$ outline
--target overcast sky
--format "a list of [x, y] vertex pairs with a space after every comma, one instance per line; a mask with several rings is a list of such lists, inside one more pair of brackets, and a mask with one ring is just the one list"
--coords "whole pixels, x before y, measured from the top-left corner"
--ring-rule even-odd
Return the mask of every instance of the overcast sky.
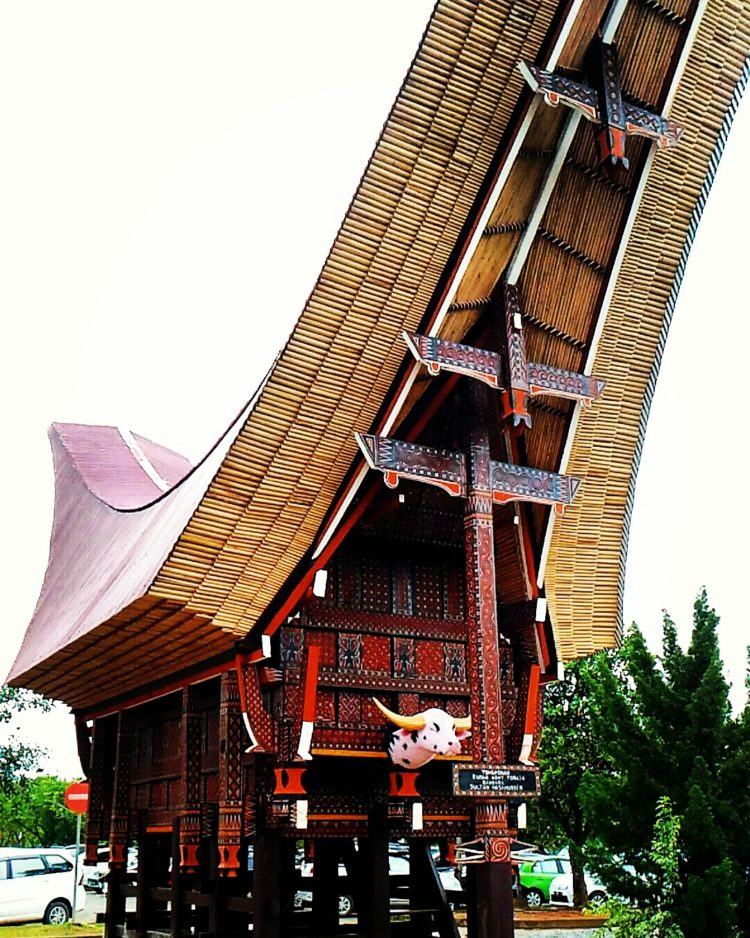
[[[53, 477], [46, 431], [52, 421], [121, 425], [198, 459], [250, 396], [304, 305], [427, 22], [432, 0], [320, 0], [270, 4], [163, 2], [28, 2], [0, 6], [0, 112], [5, 142], [0, 155], [1, 306], [5, 325], [2, 368], [4, 533], [4, 640], [0, 649], [0, 671], [7, 674], [33, 610], [45, 570], [52, 513]], [[691, 260], [656, 396], [640, 476], [627, 579], [626, 620], [636, 618], [651, 638], [658, 637], [662, 606], [688, 629], [692, 602], [702, 583], [722, 617], [722, 647], [735, 685], [742, 685], [747, 634], [742, 587], [748, 509], [742, 486], [727, 477], [743, 473], [740, 406], [747, 330], [747, 299], [740, 277], [747, 262], [741, 234], [749, 203], [743, 164], [750, 139], [747, 113], [736, 122]], [[33, 732], [52, 752], [47, 768], [72, 777], [78, 774], [71, 720], [62, 713], [33, 723]]]

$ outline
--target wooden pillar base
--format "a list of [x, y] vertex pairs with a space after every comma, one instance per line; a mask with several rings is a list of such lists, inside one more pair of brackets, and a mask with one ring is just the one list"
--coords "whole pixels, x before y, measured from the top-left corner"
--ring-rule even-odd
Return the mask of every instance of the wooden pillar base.
[[467, 927], [467, 938], [514, 938], [512, 882], [512, 867], [510, 862], [479, 863], [468, 866]]

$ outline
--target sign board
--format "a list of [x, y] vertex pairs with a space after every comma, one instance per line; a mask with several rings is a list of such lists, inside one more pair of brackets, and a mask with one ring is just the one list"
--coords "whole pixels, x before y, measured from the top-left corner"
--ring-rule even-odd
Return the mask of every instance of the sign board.
[[88, 812], [89, 800], [89, 786], [88, 782], [80, 782], [69, 785], [66, 789], [64, 795], [64, 801], [67, 808], [76, 814], [84, 814]]
[[525, 765], [511, 765], [495, 766], [476, 764], [453, 764], [453, 794], [474, 797], [493, 797], [524, 798], [537, 797], [540, 793], [540, 780], [538, 767]]

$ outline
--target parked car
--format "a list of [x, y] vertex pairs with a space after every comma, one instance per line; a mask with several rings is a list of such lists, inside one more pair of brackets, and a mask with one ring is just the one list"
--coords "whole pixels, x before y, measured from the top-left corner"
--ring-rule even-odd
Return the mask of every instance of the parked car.
[[[84, 865], [84, 885], [86, 889], [103, 894], [107, 892], [107, 877], [109, 873], [109, 846], [100, 846], [97, 851], [97, 861], [95, 865]], [[127, 860], [127, 871], [133, 874], [137, 872], [138, 858], [137, 846], [128, 849]]]
[[[565, 872], [554, 878], [550, 884], [550, 904], [573, 906], [573, 881], [572, 872]], [[599, 905], [607, 899], [607, 891], [603, 884], [591, 874], [585, 872], [584, 876], [589, 902], [593, 905]]]
[[109, 871], [109, 847], [100, 847], [97, 851], [97, 861], [95, 865], [84, 865], [84, 886], [88, 890], [100, 893], [105, 893], [107, 888], [106, 877]]
[[[392, 884], [391, 895], [391, 903], [393, 907], [408, 906], [408, 889], [405, 878], [409, 873], [409, 865], [408, 852], [396, 844], [389, 854], [389, 876], [394, 877], [404, 877], [404, 882]], [[437, 871], [449, 902], [460, 905], [464, 900], [463, 888], [454, 868], [450, 866], [440, 866]], [[340, 917], [347, 917], [355, 912], [354, 896], [343, 890], [338, 901], [338, 909]], [[303, 890], [296, 893], [294, 903], [297, 909], [309, 908], [312, 904], [312, 891]], [[313, 875], [313, 862], [303, 862], [300, 873], [305, 878]], [[344, 863], [339, 863], [338, 875], [344, 878], [347, 874]]]
[[85, 909], [86, 898], [82, 873], [70, 854], [63, 850], [50, 848], [0, 848], [0, 923], [32, 921], [42, 921], [47, 924], [61, 925], [72, 918], [74, 885], [76, 893], [76, 913]]
[[[571, 905], [573, 892], [571, 863], [567, 855], [529, 857], [521, 862], [519, 868], [519, 884], [520, 894], [525, 900], [528, 907], [535, 908], [547, 903]], [[606, 891], [603, 885], [589, 874], [585, 873], [589, 900], [594, 903], [602, 901], [606, 898]]]

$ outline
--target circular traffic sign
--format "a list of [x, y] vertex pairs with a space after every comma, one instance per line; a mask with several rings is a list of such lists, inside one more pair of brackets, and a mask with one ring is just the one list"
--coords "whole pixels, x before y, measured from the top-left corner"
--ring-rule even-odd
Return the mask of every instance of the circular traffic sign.
[[79, 814], [84, 814], [88, 812], [89, 796], [89, 782], [79, 782], [73, 783], [66, 788], [64, 795], [64, 800], [66, 807], [74, 813]]

